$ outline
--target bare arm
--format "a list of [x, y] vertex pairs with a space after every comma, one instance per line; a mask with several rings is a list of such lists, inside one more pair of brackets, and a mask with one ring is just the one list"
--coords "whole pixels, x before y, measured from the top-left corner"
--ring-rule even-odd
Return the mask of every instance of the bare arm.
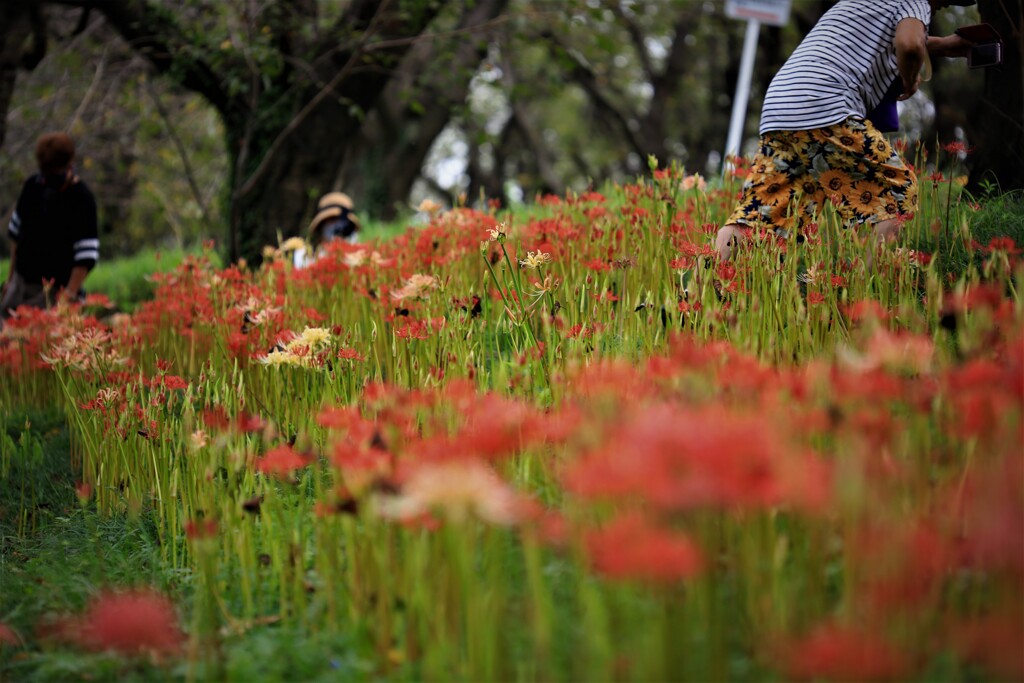
[[68, 284], [64, 291], [65, 298], [70, 301], [74, 301], [78, 296], [82, 286], [88, 274], [89, 269], [83, 266], [74, 266]]
[[965, 57], [973, 43], [970, 41], [956, 34], [952, 34], [944, 37], [932, 36], [927, 37], [927, 49], [930, 55], [937, 57], [960, 58]]
[[905, 100], [911, 97], [917, 90], [921, 81], [921, 69], [928, 57], [926, 28], [923, 23], [915, 18], [907, 18], [899, 22], [896, 29], [894, 44], [898, 70], [903, 83], [903, 92], [900, 96], [899, 100]]

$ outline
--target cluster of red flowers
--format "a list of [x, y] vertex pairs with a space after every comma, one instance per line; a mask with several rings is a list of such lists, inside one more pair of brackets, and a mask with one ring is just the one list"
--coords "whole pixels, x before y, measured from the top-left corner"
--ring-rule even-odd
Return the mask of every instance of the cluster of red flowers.
[[[707, 314], [717, 294], [721, 318], [757, 312], [724, 309], [752, 288], [744, 262], [712, 266], [708, 224], [702, 225], [695, 195], [664, 221], [656, 208], [682, 179], [668, 169], [652, 183], [629, 186], [617, 204], [594, 192], [538, 202], [547, 213], [521, 227], [514, 246], [492, 215], [461, 208], [385, 244], [337, 245], [304, 270], [277, 259], [256, 274], [234, 266], [218, 271], [199, 258], [158, 279], [157, 295], [132, 315], [103, 323], [78, 311], [22, 311], [0, 337], [0, 371], [9, 376], [59, 367], [83, 376], [76, 407], [95, 425], [94, 458], [104, 457], [106, 443], [140, 438], [138, 449], [162, 455], [154, 446], [191, 441], [197, 475], [213, 482], [225, 462], [241, 475], [209, 497], [252, 513], [275, 488], [309, 494], [295, 483], [316, 481], [318, 515], [369, 514], [427, 530], [471, 520], [515, 528], [586, 564], [602, 578], [660, 588], [722, 570], [723, 543], [704, 523], [708, 518], [737, 524], [770, 516], [841, 544], [844, 614], [816, 614], [817, 623], [775, 634], [781, 666], [791, 678], [893, 678], [915, 673], [932, 644], [911, 642], [891, 624], [934, 616], [940, 645], [1005, 676], [1024, 675], [1024, 666], [1003, 648], [1024, 633], [1018, 608], [1024, 598], [1024, 466], [1020, 451], [1024, 410], [1024, 335], [1018, 303], [997, 286], [970, 286], [925, 305], [949, 325], [972, 328], [952, 350], [906, 323], [907, 314], [873, 301], [847, 302], [835, 293], [849, 287], [851, 267], [815, 265], [805, 273], [808, 306], [841, 301], [832, 323], [849, 327], [834, 355], [803, 364], [769, 364], [729, 343], [667, 333], [669, 315], [689, 321]], [[159, 596], [139, 592], [104, 595], [57, 632], [88, 649], [173, 654], [182, 642], [172, 606]], [[502, 359], [493, 301], [525, 309], [529, 295], [546, 304], [561, 281], [538, 278], [530, 292], [510, 273], [506, 282], [426, 275], [478, 263], [482, 252], [489, 263], [519, 263], [578, 276], [569, 298], [587, 302], [596, 319], [570, 318], [554, 304], [527, 322], [555, 333]], [[629, 361], [600, 357], [600, 345], [626, 316], [658, 310], [623, 285], [644, 263], [643, 240], [659, 242], [660, 272], [691, 270], [715, 282], [704, 300], [681, 279], [668, 290], [678, 303], [662, 309], [661, 352]], [[230, 519], [191, 508], [183, 530], [193, 547], [212, 548]], [[316, 378], [295, 385], [257, 364], [284, 350]], [[983, 584], [991, 599], [970, 612], [951, 608], [964, 581]], [[500, 368], [512, 387], [482, 391], [474, 380], [477, 368]], [[360, 326], [342, 327], [333, 293], [346, 291], [343, 308], [361, 311]], [[984, 249], [1014, 265], [1020, 252], [1012, 242], [996, 239]], [[422, 389], [399, 388], [388, 363], [425, 380]], [[325, 396], [335, 401], [347, 379], [355, 404], [321, 408]], [[110, 483], [92, 480], [80, 490], [83, 503], [107, 489]], [[772, 255], [785, 253], [786, 244], [771, 234], [758, 235]], [[84, 361], [63, 341], [75, 334], [90, 350]], [[322, 388], [324, 395], [290, 396], [295, 386]], [[287, 349], [305, 326], [310, 343]], [[709, 198], [721, 208], [732, 199], [720, 191]], [[449, 342], [472, 350], [473, 358], [459, 357]], [[19, 640], [0, 624], [0, 643]]]
[[94, 597], [81, 614], [63, 617], [40, 626], [40, 636], [71, 644], [90, 651], [111, 651], [126, 656], [146, 656], [156, 660], [180, 654], [184, 645], [185, 636], [180, 626], [175, 607], [165, 596], [148, 589], [137, 589], [123, 592], [106, 591]]

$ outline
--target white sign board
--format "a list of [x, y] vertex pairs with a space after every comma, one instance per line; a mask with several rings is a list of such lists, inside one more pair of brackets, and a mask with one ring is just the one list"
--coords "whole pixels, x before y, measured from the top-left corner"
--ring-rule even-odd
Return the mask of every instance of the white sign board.
[[777, 26], [782, 26], [788, 23], [791, 0], [727, 0], [725, 9], [727, 16], [734, 19], [753, 20], [765, 24]]

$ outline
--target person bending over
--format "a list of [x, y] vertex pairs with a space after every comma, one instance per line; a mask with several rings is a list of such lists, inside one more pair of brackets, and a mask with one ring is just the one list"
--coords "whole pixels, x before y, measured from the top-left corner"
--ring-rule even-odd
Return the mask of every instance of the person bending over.
[[866, 118], [896, 83], [902, 83], [901, 101], [913, 96], [920, 84], [922, 70], [930, 56], [964, 57], [972, 43], [958, 36], [927, 37], [927, 27], [934, 11], [953, 5], [971, 5], [974, 0], [842, 0], [826, 12], [774, 77], [765, 96], [760, 125], [760, 150], [753, 160], [738, 206], [716, 237], [716, 251], [721, 260], [729, 260], [735, 246], [756, 226], [789, 233], [820, 210], [826, 200], [833, 203], [847, 226], [870, 224], [878, 241], [892, 240], [898, 232], [901, 218], [915, 212], [919, 203], [916, 173], [906, 165], [881, 132]]

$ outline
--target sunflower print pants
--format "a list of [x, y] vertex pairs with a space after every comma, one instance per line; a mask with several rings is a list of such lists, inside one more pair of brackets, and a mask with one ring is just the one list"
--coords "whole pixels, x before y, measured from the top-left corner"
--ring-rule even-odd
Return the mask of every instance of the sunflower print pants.
[[918, 203], [917, 178], [912, 168], [905, 164], [885, 137], [868, 121], [850, 118], [843, 122], [826, 127], [807, 131], [771, 131], [761, 136], [761, 149], [752, 162], [751, 170], [744, 184], [740, 202], [727, 224], [791, 230], [817, 217], [826, 202], [831, 202], [848, 227], [876, 223], [914, 213]]

